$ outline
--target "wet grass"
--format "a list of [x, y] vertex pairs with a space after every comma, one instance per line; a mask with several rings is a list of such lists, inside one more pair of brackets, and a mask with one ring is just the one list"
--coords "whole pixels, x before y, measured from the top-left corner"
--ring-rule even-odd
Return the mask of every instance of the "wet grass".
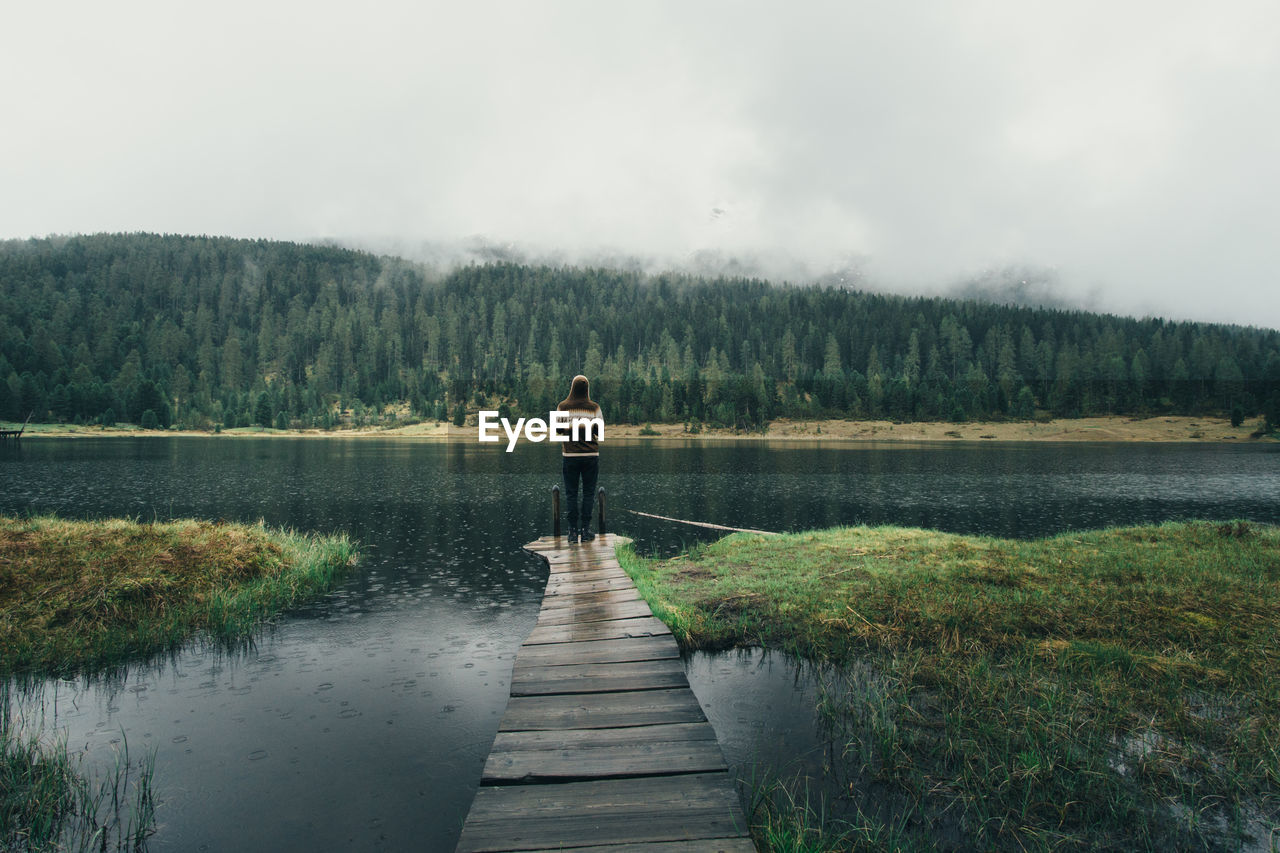
[[623, 566], [686, 649], [759, 645], [838, 665], [847, 675], [845, 688], [826, 692], [819, 710], [841, 745], [830, 773], [839, 795], [818, 806], [777, 781], [755, 797], [757, 837], [767, 849], [1242, 849], [1275, 850], [1280, 843], [1280, 529], [1257, 524], [1196, 522], [1076, 533], [1027, 542], [900, 528], [845, 528], [774, 537], [737, 534], [670, 560], [647, 560], [623, 550]]
[[110, 768], [94, 773], [83, 768], [84, 753], [72, 755], [64, 738], [49, 740], [42, 733], [26, 731], [12, 715], [8, 684], [0, 689], [0, 849], [7, 851], [95, 851], [144, 849], [146, 840], [155, 831], [154, 749], [140, 759], [131, 759], [125, 739]]
[[141, 523], [129, 520], [73, 521], [50, 517], [0, 518], [0, 677], [59, 675], [96, 672], [177, 647], [194, 636], [229, 644], [245, 640], [264, 619], [325, 590], [355, 562], [355, 546], [344, 536], [314, 536], [253, 525], [184, 520], [161, 523]]

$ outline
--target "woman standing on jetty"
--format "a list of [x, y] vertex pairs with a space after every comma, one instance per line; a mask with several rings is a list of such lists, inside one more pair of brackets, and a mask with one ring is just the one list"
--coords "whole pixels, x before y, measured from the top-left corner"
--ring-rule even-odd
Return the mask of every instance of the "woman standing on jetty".
[[[593, 541], [594, 535], [589, 531], [599, 469], [598, 434], [588, 427], [584, 430], [571, 429], [570, 436], [571, 440], [562, 444], [563, 477], [568, 508], [569, 543]], [[589, 381], [585, 375], [579, 374], [573, 378], [569, 396], [558, 404], [558, 410], [568, 412], [572, 418], [602, 419], [601, 407], [589, 397]], [[581, 482], [581, 505], [578, 499], [579, 482]]]

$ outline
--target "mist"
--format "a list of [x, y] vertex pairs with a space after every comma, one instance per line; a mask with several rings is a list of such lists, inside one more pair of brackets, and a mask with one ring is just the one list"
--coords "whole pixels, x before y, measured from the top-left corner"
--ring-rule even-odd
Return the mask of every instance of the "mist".
[[1280, 327], [1280, 243], [1272, 234], [1280, 213], [1280, 116], [1268, 105], [1280, 86], [1280, 9], [1269, 3], [1083, 3], [1052, 7], [1004, 2], [937, 4], [801, 3], [614, 4], [555, 3], [378, 4], [358, 12], [332, 4], [228, 4], [199, 9], [164, 3], [25, 5], [7, 11], [0, 47], [8, 130], [0, 139], [0, 237], [138, 230], [338, 242], [446, 265], [499, 254], [555, 263], [601, 263], [845, 285], [898, 293], [957, 294], [1117, 312]]

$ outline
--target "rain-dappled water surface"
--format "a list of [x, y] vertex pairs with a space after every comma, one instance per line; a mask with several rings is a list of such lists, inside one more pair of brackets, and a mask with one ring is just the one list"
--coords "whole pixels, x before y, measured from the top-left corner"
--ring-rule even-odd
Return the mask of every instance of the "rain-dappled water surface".
[[[347, 531], [363, 545], [361, 568], [327, 597], [279, 619], [250, 653], [227, 654], [192, 646], [165, 662], [137, 665], [112, 682], [49, 682], [24, 710], [67, 732], [69, 744], [101, 757], [124, 735], [132, 750], [155, 745], [161, 826], [152, 848], [179, 850], [452, 849], [507, 698], [513, 655], [536, 619], [546, 569], [519, 546], [549, 528], [548, 488], [557, 478], [554, 448], [524, 445], [511, 454], [479, 444], [368, 438], [170, 438], [30, 439], [0, 447], [0, 513], [54, 512], [68, 516], [198, 517], [255, 520], [312, 531]], [[917, 445], [742, 443], [610, 443], [602, 460], [601, 483], [608, 489], [611, 526], [635, 538], [641, 551], [668, 553], [711, 532], [630, 515], [627, 510], [778, 531], [850, 523], [891, 523], [1012, 536], [1037, 536], [1075, 528], [1199, 517], [1280, 521], [1280, 445]], [[777, 766], [822, 749], [812, 720], [813, 681], [777, 656], [740, 654], [692, 656], [689, 675], [731, 761], [749, 775], [753, 761]]]

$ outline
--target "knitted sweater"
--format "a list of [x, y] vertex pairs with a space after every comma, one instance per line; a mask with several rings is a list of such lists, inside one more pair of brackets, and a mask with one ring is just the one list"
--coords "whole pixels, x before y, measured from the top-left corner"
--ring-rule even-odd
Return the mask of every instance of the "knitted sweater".
[[[568, 412], [574, 418], [590, 418], [599, 419], [598, 424], [603, 424], [600, 406], [590, 399], [588, 382], [585, 376], [575, 376], [569, 396], [558, 405], [557, 410]], [[562, 444], [562, 456], [599, 456], [598, 440], [602, 431], [599, 427], [589, 428], [587, 424], [581, 424], [578, 428], [578, 441], [569, 441]], [[573, 438], [573, 431], [571, 427], [569, 434]]]

